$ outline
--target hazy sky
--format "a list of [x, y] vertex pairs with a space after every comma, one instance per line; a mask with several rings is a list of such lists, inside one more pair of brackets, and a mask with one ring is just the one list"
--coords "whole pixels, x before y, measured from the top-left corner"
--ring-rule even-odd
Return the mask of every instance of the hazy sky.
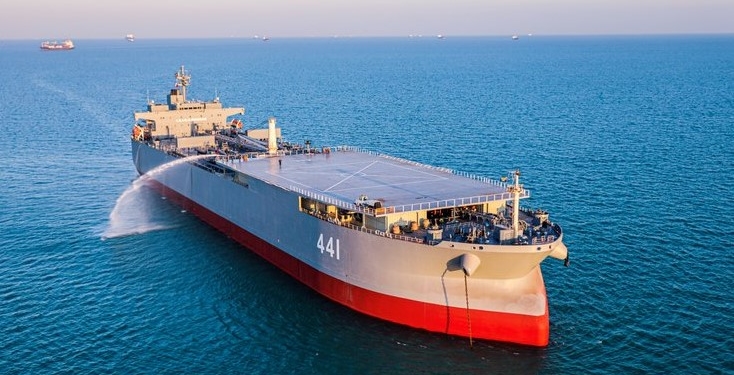
[[121, 38], [132, 32], [139, 38], [187, 38], [268, 36], [273, 37], [349, 36], [466, 35], [554, 34], [658, 34], [681, 33], [734, 33], [734, 0], [317, 0], [114, 0], [8, 0], [0, 13], [0, 39], [100, 39]]

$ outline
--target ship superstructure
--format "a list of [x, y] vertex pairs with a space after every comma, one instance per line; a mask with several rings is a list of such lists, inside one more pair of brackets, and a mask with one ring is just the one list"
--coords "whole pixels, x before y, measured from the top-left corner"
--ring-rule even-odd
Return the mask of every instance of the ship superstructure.
[[224, 108], [218, 98], [208, 102], [188, 101], [185, 94], [191, 78], [181, 66], [165, 104], [148, 103], [147, 111], [136, 113], [132, 137], [132, 156], [141, 175], [169, 162], [189, 157], [190, 161], [153, 177], [156, 187], [180, 205], [326, 297], [365, 314], [412, 327], [466, 337], [541, 346], [548, 344], [549, 320], [547, 299], [540, 264], [547, 256], [569, 261], [561, 227], [549, 221], [548, 212], [520, 207], [520, 200], [530, 195], [519, 182], [520, 171], [513, 171], [509, 184], [347, 146], [316, 147], [285, 142], [274, 118], [269, 119], [267, 129], [242, 129], [243, 108]]

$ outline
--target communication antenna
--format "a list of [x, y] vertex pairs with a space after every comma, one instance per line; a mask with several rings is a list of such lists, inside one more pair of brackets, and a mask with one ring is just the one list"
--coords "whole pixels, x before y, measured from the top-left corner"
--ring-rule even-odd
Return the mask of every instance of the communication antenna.
[[180, 70], [175, 74], [176, 82], [176, 87], [181, 87], [181, 93], [183, 97], [184, 101], [186, 101], [186, 96], [187, 86], [189, 86], [191, 77], [185, 70], [183, 65], [181, 65]]

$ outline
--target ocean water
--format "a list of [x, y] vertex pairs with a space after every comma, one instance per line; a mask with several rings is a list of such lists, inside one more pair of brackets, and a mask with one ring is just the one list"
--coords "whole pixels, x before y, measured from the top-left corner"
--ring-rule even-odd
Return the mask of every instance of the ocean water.
[[[246, 39], [198, 40], [76, 40], [76, 51], [41, 52], [36, 41], [0, 41], [0, 150], [0, 374], [85, 373], [154, 374], [167, 373], [376, 374], [734, 374], [734, 203], [734, 35], [690, 36], [630, 36], [485, 38], [272, 39], [268, 42]], [[144, 110], [147, 98], [162, 102], [181, 64], [193, 74], [189, 97], [205, 100], [218, 96], [228, 106], [246, 106], [245, 126], [258, 126], [274, 115], [287, 140], [322, 145], [347, 144], [497, 179], [517, 167], [533, 196], [525, 203], [550, 210], [552, 219], [564, 227], [572, 265], [548, 259], [543, 265], [551, 313], [551, 342], [547, 348], [530, 348], [494, 342], [479, 342], [411, 329], [366, 317], [327, 301], [138, 182], [128, 146], [133, 111]]]

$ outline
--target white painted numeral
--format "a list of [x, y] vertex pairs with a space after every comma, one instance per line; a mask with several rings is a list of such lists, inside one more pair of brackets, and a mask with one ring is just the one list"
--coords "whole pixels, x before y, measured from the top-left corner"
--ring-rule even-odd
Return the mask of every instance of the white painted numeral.
[[317, 247], [323, 255], [324, 251], [329, 254], [332, 258], [336, 257], [337, 260], [340, 260], [340, 252], [339, 239], [334, 239], [333, 237], [329, 237], [325, 244], [325, 242], [323, 233], [321, 233], [317, 242]]

